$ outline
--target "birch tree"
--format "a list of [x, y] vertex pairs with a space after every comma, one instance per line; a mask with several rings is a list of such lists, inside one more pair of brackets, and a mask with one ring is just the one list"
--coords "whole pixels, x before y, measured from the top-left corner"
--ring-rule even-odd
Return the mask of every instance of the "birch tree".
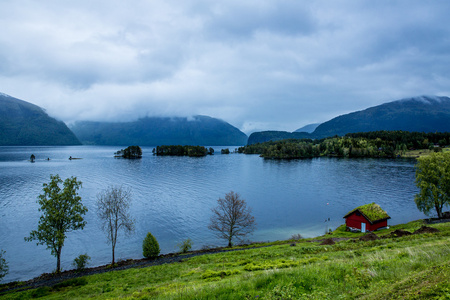
[[111, 244], [112, 256], [112, 261], [111, 265], [114, 265], [115, 261], [115, 249], [120, 231], [122, 231], [126, 234], [130, 234], [134, 232], [134, 224], [135, 222], [129, 211], [131, 203], [131, 193], [130, 189], [124, 189], [123, 187], [111, 186], [97, 195], [97, 214], [102, 222], [102, 229], [105, 233], [109, 244]]

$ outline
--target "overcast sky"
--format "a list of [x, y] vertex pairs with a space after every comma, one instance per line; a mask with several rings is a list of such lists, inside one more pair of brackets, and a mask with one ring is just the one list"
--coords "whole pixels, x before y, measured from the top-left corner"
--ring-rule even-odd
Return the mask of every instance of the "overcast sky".
[[293, 131], [307, 124], [324, 122], [336, 116], [402, 98], [423, 95], [450, 96], [450, 1], [425, 1], [421, 0], [389, 1], [358, 0], [346, 1], [231, 0], [217, 1], [195, 0], [135, 0], [131, 1], [107, 0], [42, 0], [38, 1], [0, 0], [0, 91], [43, 107], [49, 114], [67, 122], [78, 120], [132, 120], [146, 116], [176, 116], [207, 115], [225, 120], [247, 133], [268, 129]]

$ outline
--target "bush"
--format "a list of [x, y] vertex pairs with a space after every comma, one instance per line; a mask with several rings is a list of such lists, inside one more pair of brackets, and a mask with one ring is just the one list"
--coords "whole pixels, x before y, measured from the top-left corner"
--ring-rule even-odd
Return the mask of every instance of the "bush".
[[82, 254], [75, 258], [72, 264], [76, 269], [77, 271], [81, 271], [85, 269], [87, 265], [88, 265], [91, 258], [86, 254]]
[[293, 234], [290, 239], [293, 240], [299, 240], [303, 239], [302, 235], [298, 233], [297, 234]]
[[160, 252], [160, 249], [159, 244], [154, 236], [149, 232], [143, 242], [143, 256], [147, 258], [154, 258], [158, 256]]
[[6, 261], [3, 257], [6, 251], [0, 250], [0, 282], [2, 278], [7, 275], [9, 269]]
[[188, 238], [181, 243], [177, 245], [180, 249], [180, 252], [185, 253], [186, 253], [191, 250], [192, 246], [192, 240]]

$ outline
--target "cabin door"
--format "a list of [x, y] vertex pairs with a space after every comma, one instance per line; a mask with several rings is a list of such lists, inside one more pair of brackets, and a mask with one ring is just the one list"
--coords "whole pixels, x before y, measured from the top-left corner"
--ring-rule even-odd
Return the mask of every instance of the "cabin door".
[[361, 232], [364, 233], [366, 232], [366, 223], [361, 223]]

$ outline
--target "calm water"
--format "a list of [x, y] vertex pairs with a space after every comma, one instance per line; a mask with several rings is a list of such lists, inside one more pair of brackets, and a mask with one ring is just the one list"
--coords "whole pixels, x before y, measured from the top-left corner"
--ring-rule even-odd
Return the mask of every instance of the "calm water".
[[[306, 237], [321, 235], [328, 228], [335, 228], [344, 222], [343, 216], [354, 207], [375, 201], [393, 217], [388, 223], [392, 225], [425, 217], [417, 209], [413, 200], [417, 189], [414, 184], [414, 161], [409, 160], [345, 159], [330, 159], [326, 158], [288, 161], [265, 160], [255, 155], [232, 154], [220, 156], [220, 148], [216, 148], [216, 155], [202, 158], [172, 157], [156, 157], [151, 155], [152, 148], [143, 148], [144, 156], [141, 160], [113, 159], [113, 153], [123, 147], [76, 146], [72, 147], [0, 147], [0, 249], [5, 250], [10, 272], [3, 281], [25, 280], [56, 269], [56, 260], [44, 246], [36, 246], [36, 242], [25, 242], [24, 237], [37, 227], [39, 216], [37, 197], [42, 191], [42, 184], [49, 181], [50, 174], [58, 174], [64, 179], [74, 175], [84, 183], [80, 194], [89, 211], [86, 216], [87, 224], [84, 230], [69, 233], [62, 251], [62, 269], [70, 269], [73, 259], [84, 252], [92, 257], [91, 266], [109, 263], [111, 258], [110, 248], [97, 220], [95, 203], [97, 193], [111, 185], [121, 185], [131, 188], [133, 196], [132, 213], [136, 221], [136, 233], [130, 237], [120, 237], [116, 250], [116, 259], [142, 258], [142, 241], [149, 230], [159, 241], [163, 253], [176, 252], [178, 243], [190, 237], [196, 250], [206, 245], [226, 245], [225, 241], [217, 240], [207, 228], [210, 216], [210, 208], [215, 206], [216, 200], [232, 190], [239, 193], [253, 209], [253, 213], [257, 222], [257, 229], [250, 240], [261, 241], [286, 239], [297, 232]], [[28, 160], [31, 154], [36, 155], [36, 162], [31, 164]], [[69, 156], [83, 158], [79, 160], [68, 161]]]

